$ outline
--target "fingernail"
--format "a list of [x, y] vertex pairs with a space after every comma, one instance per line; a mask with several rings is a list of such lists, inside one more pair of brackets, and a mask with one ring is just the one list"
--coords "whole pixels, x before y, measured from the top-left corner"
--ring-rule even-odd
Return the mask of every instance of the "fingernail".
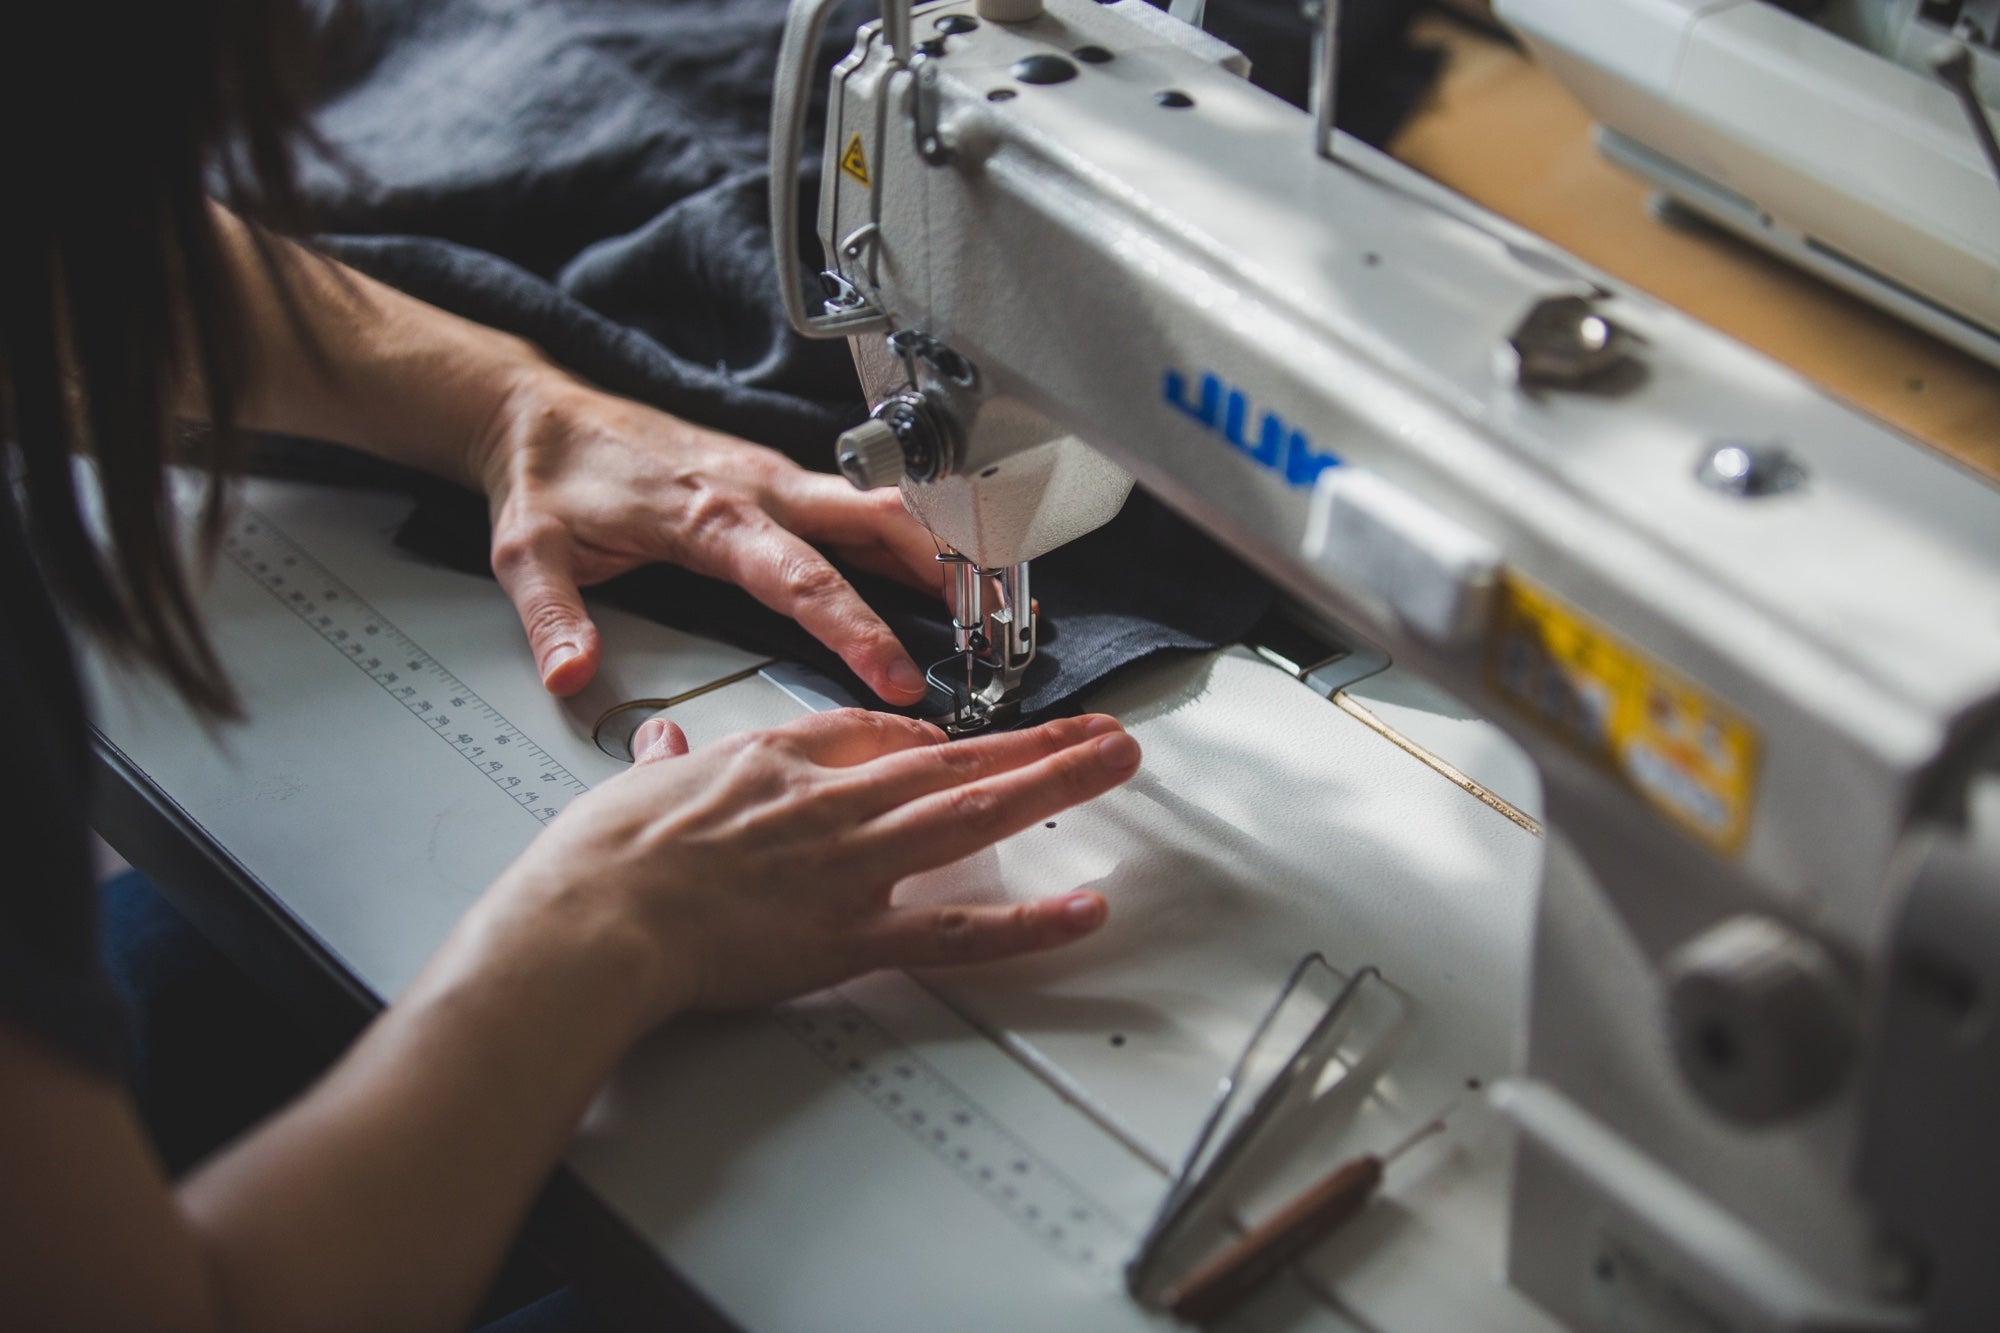
[[567, 642], [560, 644], [551, 651], [546, 661], [542, 674], [545, 681], [553, 677], [566, 665], [581, 655], [581, 649], [574, 643]]
[[892, 686], [906, 694], [918, 693], [926, 688], [924, 677], [912, 662], [905, 660], [898, 660], [891, 665], [888, 671], [888, 678]]
[[1106, 735], [1123, 730], [1119, 720], [1106, 715], [1094, 715], [1084, 719], [1084, 731], [1086, 738]]
[[1136, 768], [1140, 759], [1140, 749], [1137, 743], [1128, 735], [1121, 732], [1100, 738], [1097, 743], [1097, 757], [1105, 768], [1115, 771]]
[[665, 731], [665, 722], [658, 718], [652, 718], [643, 723], [633, 734], [630, 743], [632, 756], [635, 761], [643, 757], [658, 744]]
[[1099, 895], [1088, 891], [1079, 891], [1066, 896], [1062, 905], [1065, 918], [1074, 926], [1096, 925], [1105, 915], [1105, 903]]

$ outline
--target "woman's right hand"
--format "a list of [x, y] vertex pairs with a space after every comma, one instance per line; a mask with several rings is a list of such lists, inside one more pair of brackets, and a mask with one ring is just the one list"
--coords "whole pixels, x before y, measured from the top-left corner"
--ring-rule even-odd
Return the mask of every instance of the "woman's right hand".
[[1123, 782], [1138, 769], [1139, 747], [1110, 716], [1087, 716], [950, 744], [927, 722], [849, 709], [813, 715], [777, 728], [730, 737], [691, 756], [679, 727], [655, 718], [634, 736], [635, 767], [577, 800], [501, 878], [487, 902], [507, 912], [559, 912], [563, 921], [591, 920], [649, 951], [654, 963], [643, 1020], [648, 1026], [682, 1010], [732, 1008], [772, 1002], [881, 968], [990, 960], [1074, 941], [1102, 925], [1108, 906], [1093, 890], [1004, 907], [892, 905], [892, 889], [909, 876], [948, 864]]

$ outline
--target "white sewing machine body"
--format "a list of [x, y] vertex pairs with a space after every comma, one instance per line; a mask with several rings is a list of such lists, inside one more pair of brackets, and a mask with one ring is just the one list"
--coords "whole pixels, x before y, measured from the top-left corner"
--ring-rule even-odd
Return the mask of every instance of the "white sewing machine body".
[[[1229, 48], [1135, 0], [921, 8], [913, 46], [893, 50], [894, 5], [834, 73], [821, 226], [838, 295], [809, 330], [851, 337], [871, 402], [908, 393], [943, 423], [934, 480], [903, 482], [911, 508], [982, 568], [1039, 555], [1038, 533], [1079, 531], [1123, 494], [1124, 472], [1237, 551], [1307, 607], [1352, 627], [1511, 731], [1542, 769], [1550, 829], [1519, 1075], [1501, 1096], [1521, 1131], [1508, 1248], [1511, 1280], [1576, 1327], [1799, 1329], [1955, 1326], [1997, 1298], [1976, 1246], [1993, 1207], [1937, 1183], [1989, 1176], [2000, 1161], [1975, 1133], [2000, 1089], [1962, 1075], [1993, 1039], [1969, 1019], [2000, 949], [1995, 867], [1952, 877], [1927, 872], [1926, 847], [1974, 841], [1968, 796], [2000, 702], [2000, 493], [1761, 358], [1349, 141], [1333, 162], [1317, 153], [1310, 118], [1249, 85]], [[788, 34], [773, 155], [785, 154], [801, 78], [825, 5], [799, 0]], [[1086, 443], [1117, 465], [1052, 464]], [[1923, 939], [1920, 969], [1908, 949], [1939, 911], [1956, 924]]]

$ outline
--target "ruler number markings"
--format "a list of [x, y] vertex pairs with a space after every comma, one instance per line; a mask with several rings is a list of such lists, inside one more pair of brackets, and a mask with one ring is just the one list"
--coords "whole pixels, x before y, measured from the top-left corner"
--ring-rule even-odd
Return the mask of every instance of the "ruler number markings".
[[874, 1105], [916, 1143], [972, 1187], [1044, 1247], [1077, 1265], [1099, 1269], [1119, 1264], [1134, 1238], [1127, 1225], [931, 1066], [845, 998], [825, 997], [781, 1006], [775, 1020]]
[[225, 553], [240, 568], [407, 711], [437, 734], [494, 786], [544, 825], [588, 787], [411, 639], [310, 556], [263, 515], [246, 504], [222, 542]]

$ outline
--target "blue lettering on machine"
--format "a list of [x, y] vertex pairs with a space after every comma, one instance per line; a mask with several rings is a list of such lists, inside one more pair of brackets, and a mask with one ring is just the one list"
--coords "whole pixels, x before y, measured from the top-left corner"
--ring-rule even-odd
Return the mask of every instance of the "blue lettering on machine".
[[1187, 377], [1169, 368], [1163, 377], [1163, 396], [1167, 402], [1211, 432], [1221, 435], [1231, 446], [1265, 468], [1282, 474], [1289, 485], [1297, 487], [1311, 486], [1325, 469], [1342, 464], [1337, 454], [1316, 450], [1305, 432], [1289, 425], [1274, 410], [1263, 411], [1254, 441], [1245, 433], [1252, 411], [1247, 393], [1210, 372], [1202, 374], [1198, 399], [1190, 400]]

